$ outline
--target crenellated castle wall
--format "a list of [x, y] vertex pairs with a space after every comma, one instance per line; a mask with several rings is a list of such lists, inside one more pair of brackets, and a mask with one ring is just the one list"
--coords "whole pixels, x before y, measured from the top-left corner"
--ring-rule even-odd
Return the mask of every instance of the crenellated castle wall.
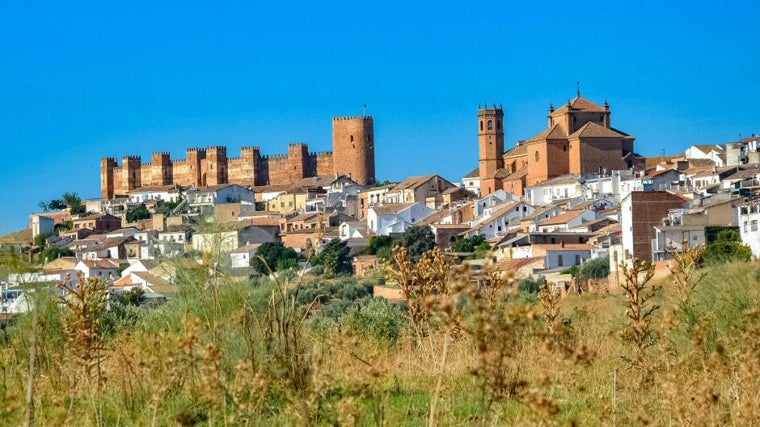
[[185, 159], [173, 160], [168, 152], [158, 152], [152, 154], [150, 163], [142, 163], [140, 156], [124, 156], [120, 165], [116, 158], [104, 158], [101, 162], [101, 180], [102, 198], [106, 200], [125, 195], [140, 187], [165, 185], [196, 186], [208, 186], [229, 183], [245, 186], [290, 185], [300, 182], [303, 178], [339, 174], [349, 175], [360, 184], [374, 183], [374, 134], [372, 118], [368, 116], [358, 117], [336, 117], [333, 121], [333, 152], [309, 152], [307, 143], [291, 143], [286, 154], [262, 155], [259, 147], [242, 147], [239, 157], [228, 157], [226, 147], [189, 148]]

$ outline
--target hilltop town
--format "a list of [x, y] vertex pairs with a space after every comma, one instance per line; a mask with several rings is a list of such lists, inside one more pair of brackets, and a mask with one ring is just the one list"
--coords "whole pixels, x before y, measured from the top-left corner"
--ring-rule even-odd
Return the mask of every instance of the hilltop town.
[[[472, 150], [479, 149], [479, 164], [467, 175], [453, 181], [438, 175], [412, 176], [398, 183], [376, 183], [374, 121], [370, 116], [333, 118], [333, 152], [309, 153], [307, 144], [291, 144], [286, 155], [263, 155], [258, 147], [244, 147], [239, 158], [230, 157], [222, 146], [188, 149], [186, 160], [172, 160], [169, 153], [154, 153], [149, 164], [136, 156], [125, 155], [120, 165], [116, 158], [106, 157], [101, 162], [102, 199], [79, 201], [76, 209], [60, 201], [30, 215], [29, 230], [4, 237], [2, 246], [14, 248], [40, 263], [42, 269], [25, 281], [54, 282], [77, 276], [107, 278], [114, 293], [136, 288], [168, 298], [178, 290], [173, 276], [157, 267], [167, 259], [179, 257], [201, 261], [206, 253], [218, 251], [233, 276], [247, 279], [262, 274], [251, 267], [262, 244], [280, 244], [298, 254], [303, 266], [332, 241], [349, 247], [353, 273], [359, 276], [378, 274], [385, 251], [378, 256], [377, 245], [416, 229], [425, 229], [435, 245], [458, 259], [482, 257], [487, 249], [503, 271], [517, 271], [520, 277], [548, 277], [569, 285], [573, 278], [566, 273], [592, 260], [605, 260], [611, 273], [600, 282], [617, 281], [620, 261], [634, 257], [656, 263], [672, 259], [674, 250], [709, 244], [719, 229], [734, 228], [755, 257], [760, 256], [760, 234], [756, 233], [760, 214], [755, 197], [760, 181], [758, 137], [712, 145], [695, 145], [676, 155], [648, 158], [635, 153], [635, 137], [612, 126], [610, 103], [596, 104], [578, 94], [560, 108], [549, 107], [547, 128], [505, 150], [504, 109], [483, 105], [473, 118]], [[467, 242], [478, 242], [479, 257]], [[6, 286], [13, 287], [20, 278], [12, 276]], [[572, 284], [581, 292], [584, 285]]]
[[7, 424], [40, 424], [233, 425], [446, 425], [643, 424], [655, 420], [675, 420], [675, 424], [757, 425], [757, 313], [758, 290], [760, 155], [757, 136], [713, 145], [694, 145], [672, 156], [644, 157], [635, 151], [635, 137], [612, 126], [610, 103], [597, 104], [578, 95], [559, 108], [549, 107], [547, 127], [530, 138], [506, 145], [503, 107], [481, 106], [473, 116], [471, 150], [478, 150], [479, 160], [470, 173], [454, 181], [435, 174], [408, 177], [400, 182], [380, 181], [376, 176], [373, 116], [333, 118], [333, 152], [311, 153], [306, 144], [289, 144], [287, 154], [262, 154], [258, 147], [245, 147], [233, 158], [223, 146], [187, 149], [186, 159], [173, 159], [168, 152], [153, 153], [149, 163], [134, 154], [101, 159], [101, 199], [84, 201], [73, 191], [40, 204], [25, 230], [0, 238], [0, 362], [5, 376], [0, 392]]

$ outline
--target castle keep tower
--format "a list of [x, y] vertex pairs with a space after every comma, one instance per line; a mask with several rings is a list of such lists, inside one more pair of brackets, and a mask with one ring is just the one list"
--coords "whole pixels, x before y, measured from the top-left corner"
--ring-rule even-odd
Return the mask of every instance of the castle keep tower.
[[335, 174], [350, 175], [353, 180], [362, 185], [367, 185], [375, 183], [374, 126], [372, 116], [362, 116], [360, 117], [334, 117], [333, 122], [333, 166]]
[[503, 122], [504, 114], [502, 108], [497, 108], [494, 104], [494, 108], [479, 108], [478, 113], [479, 167], [479, 171], [481, 190], [481, 195], [487, 195], [497, 190], [494, 178], [497, 171], [504, 168], [504, 139]]

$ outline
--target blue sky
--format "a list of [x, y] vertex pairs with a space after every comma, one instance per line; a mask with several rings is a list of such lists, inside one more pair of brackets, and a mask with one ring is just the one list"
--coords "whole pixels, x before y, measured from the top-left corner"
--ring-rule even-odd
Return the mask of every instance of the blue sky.
[[170, 151], [174, 158], [183, 158], [187, 146], [226, 145], [233, 156], [245, 145], [260, 145], [265, 154], [285, 153], [289, 142], [308, 142], [312, 151], [331, 150], [331, 117], [362, 114], [364, 103], [375, 118], [377, 178], [395, 180], [418, 174], [438, 173], [455, 182], [477, 165], [476, 110], [483, 102], [504, 104], [507, 147], [545, 129], [548, 104], [560, 105], [575, 95], [575, 83], [580, 80], [583, 96], [598, 103], [611, 102], [613, 126], [636, 136], [636, 151], [646, 155], [677, 152], [694, 143], [722, 143], [760, 132], [757, 103], [760, 98], [760, 34], [756, 22], [758, 2], [672, 2], [516, 2], [326, 2], [284, 2], [154, 2], [121, 4], [30, 2], [0, 4], [0, 142], [5, 154], [0, 180], [6, 196], [0, 207], [0, 235], [25, 227], [38, 202], [75, 190], [84, 198], [99, 197], [99, 162], [102, 157]]

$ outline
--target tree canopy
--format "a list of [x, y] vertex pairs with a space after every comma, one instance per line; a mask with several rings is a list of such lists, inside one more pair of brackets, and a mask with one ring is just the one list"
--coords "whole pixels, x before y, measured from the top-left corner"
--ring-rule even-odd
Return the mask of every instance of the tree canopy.
[[258, 272], [263, 275], [270, 275], [270, 269], [273, 271], [277, 270], [280, 271], [292, 267], [302, 258], [294, 249], [286, 247], [280, 242], [265, 242], [258, 249], [255, 256], [251, 262], [251, 266]]
[[718, 232], [714, 241], [706, 246], [702, 256], [702, 259], [705, 264], [719, 264], [736, 261], [747, 262], [751, 260], [752, 254], [751, 248], [743, 244], [739, 232], [734, 228], [727, 228]]
[[336, 239], [328, 242], [314, 259], [314, 264], [323, 266], [325, 274], [329, 276], [342, 273], [350, 273], [352, 270], [352, 264], [350, 254], [350, 249], [345, 241]]
[[136, 208], [132, 210], [127, 212], [126, 216], [127, 222], [132, 223], [137, 221], [151, 218], [151, 214], [148, 210], [144, 203], [140, 203]]
[[402, 233], [398, 241], [399, 244], [407, 249], [408, 257], [414, 262], [418, 261], [422, 256], [423, 253], [435, 247], [435, 238], [432, 232], [428, 226], [413, 226]]

